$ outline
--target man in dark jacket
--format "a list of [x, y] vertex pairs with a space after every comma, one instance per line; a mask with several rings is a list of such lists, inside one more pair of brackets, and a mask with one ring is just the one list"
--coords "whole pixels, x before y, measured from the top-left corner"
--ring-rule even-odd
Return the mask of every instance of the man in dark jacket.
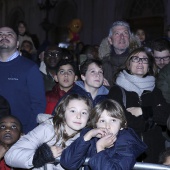
[[110, 45], [110, 52], [107, 56], [103, 57], [103, 64], [104, 76], [108, 81], [111, 87], [113, 84], [113, 78], [114, 74], [116, 71], [125, 61], [129, 52], [130, 38], [131, 34], [130, 29], [130, 27], [128, 23], [123, 21], [117, 21], [112, 24], [112, 26], [109, 32], [108, 41]]

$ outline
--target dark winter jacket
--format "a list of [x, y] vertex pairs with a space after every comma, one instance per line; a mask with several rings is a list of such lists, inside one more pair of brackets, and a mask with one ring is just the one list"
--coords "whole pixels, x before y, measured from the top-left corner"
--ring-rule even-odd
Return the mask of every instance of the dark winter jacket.
[[[168, 105], [162, 95], [161, 91], [157, 88], [155, 87], [153, 91], [144, 91], [140, 98], [137, 93], [132, 91], [128, 91], [124, 90], [126, 99], [126, 108], [124, 107], [123, 100], [123, 94], [120, 87], [116, 85], [114, 85], [110, 90], [108, 96], [108, 98], [110, 98], [119, 102], [124, 108], [127, 120], [128, 126], [134, 129], [136, 132], [143, 140], [148, 146], [149, 150], [147, 150], [146, 154], [148, 154], [147, 158], [146, 159], [142, 158], [144, 161], [153, 163], [157, 163], [158, 159], [158, 157], [161, 151], [164, 150], [164, 142], [165, 140], [162, 135], [162, 130], [161, 126], [166, 126], [166, 124], [170, 111], [169, 105]], [[126, 111], [127, 110], [125, 109], [131, 107], [141, 107], [142, 109], [143, 114], [142, 115], [137, 117], [131, 114], [130, 112]]]
[[127, 58], [128, 54], [129, 54], [129, 50], [127, 49], [124, 53], [120, 54], [116, 54], [112, 46], [112, 50], [110, 55], [106, 57], [104, 57], [102, 63], [103, 61], [103, 66], [104, 76], [108, 81], [111, 87], [113, 85], [113, 81], [114, 75], [116, 72], [118, 68], [120, 68]]
[[161, 90], [164, 97], [169, 104], [170, 102], [170, 62], [169, 64], [165, 66], [165, 67], [161, 69], [158, 75], [157, 81], [156, 84], [157, 82], [157, 87]]
[[85, 130], [81, 132], [81, 136], [72, 143], [69, 147], [64, 150], [61, 156], [60, 163], [62, 166], [69, 170], [75, 170], [82, 166], [86, 158], [90, 158], [89, 162], [89, 166], [85, 166], [85, 170], [131, 170], [136, 162], [136, 158], [143, 152], [145, 151], [146, 147], [146, 146], [138, 137], [134, 132], [133, 130], [129, 128], [130, 129], [124, 129], [119, 131], [116, 142], [115, 142], [113, 147], [109, 148], [106, 149], [98, 153], [97, 154], [96, 147], [96, 143], [98, 139], [99, 138], [93, 138], [89, 141], [84, 141], [84, 134], [90, 129], [85, 129]]

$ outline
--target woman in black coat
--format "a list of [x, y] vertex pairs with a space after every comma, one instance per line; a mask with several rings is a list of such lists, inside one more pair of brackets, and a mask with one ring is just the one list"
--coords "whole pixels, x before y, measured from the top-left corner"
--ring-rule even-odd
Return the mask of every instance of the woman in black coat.
[[115, 85], [110, 89], [108, 97], [117, 101], [124, 107], [128, 124], [128, 126], [134, 129], [144, 142], [148, 145], [148, 149], [145, 154], [140, 157], [141, 161], [153, 163], [158, 163], [159, 154], [165, 149], [165, 140], [162, 134], [162, 127], [165, 126], [170, 112], [170, 107], [166, 102], [160, 90], [155, 87], [155, 79], [154, 75], [155, 71], [155, 66], [153, 57], [150, 52], [147, 51], [147, 49], [142, 47], [143, 48], [138, 48], [131, 52], [128, 57], [124, 65], [120, 71], [116, 74], [115, 79]]

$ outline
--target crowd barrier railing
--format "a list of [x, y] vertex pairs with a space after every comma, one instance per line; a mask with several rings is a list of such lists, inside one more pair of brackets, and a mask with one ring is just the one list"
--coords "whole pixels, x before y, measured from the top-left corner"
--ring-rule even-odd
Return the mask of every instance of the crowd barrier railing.
[[[147, 163], [140, 162], [136, 162], [136, 163], [133, 168], [133, 170], [170, 170], [170, 166], [163, 165], [159, 164]], [[86, 158], [86, 159], [83, 165], [88, 165], [88, 162], [90, 158]], [[56, 158], [56, 162], [60, 162], [60, 158]]]

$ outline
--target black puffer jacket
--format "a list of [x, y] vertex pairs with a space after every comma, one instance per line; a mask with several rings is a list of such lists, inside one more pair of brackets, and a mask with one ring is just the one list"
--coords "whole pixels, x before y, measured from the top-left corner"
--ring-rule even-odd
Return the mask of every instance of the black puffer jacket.
[[[132, 91], [128, 91], [124, 90], [126, 99], [126, 108], [123, 103], [123, 94], [120, 87], [116, 85], [114, 85], [110, 90], [108, 96], [108, 97], [117, 101], [122, 105], [125, 111], [126, 116], [128, 124], [129, 127], [133, 128], [136, 132], [143, 140], [148, 146], [148, 148], [147, 153], [146, 151], [147, 156], [145, 159], [143, 158], [144, 161], [153, 163], [157, 163], [160, 152], [164, 150], [165, 140], [162, 135], [162, 126], [166, 126], [166, 124], [168, 117], [170, 113], [170, 108], [163, 97], [161, 92], [159, 89], [155, 88], [152, 92], [150, 91], [144, 91], [140, 98], [139, 98], [137, 93]], [[143, 112], [143, 115], [137, 117], [131, 114], [131, 113], [125, 110], [130, 107], [141, 107]]]

